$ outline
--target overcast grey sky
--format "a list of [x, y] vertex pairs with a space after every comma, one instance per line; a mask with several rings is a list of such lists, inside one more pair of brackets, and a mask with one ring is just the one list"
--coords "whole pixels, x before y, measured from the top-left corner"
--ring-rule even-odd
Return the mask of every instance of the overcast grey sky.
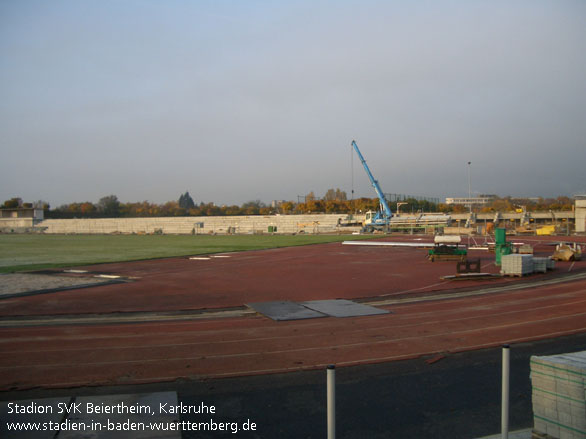
[[[553, 196], [586, 193], [586, 2], [582, 0], [398, 1], [226, 1], [166, 0], [60, 1], [0, 0], [0, 202], [18, 195], [27, 201], [46, 200], [53, 206], [76, 201], [96, 201], [104, 195], [116, 194], [121, 201], [166, 202], [188, 190], [195, 200], [237, 205], [249, 200], [293, 199], [312, 190], [320, 197], [330, 188], [352, 189], [351, 142], [354, 138], [385, 192], [443, 197], [468, 195], [468, 160], [471, 164], [472, 192], [519, 196]], [[358, 160], [354, 156], [354, 187], [356, 196], [376, 196]]]

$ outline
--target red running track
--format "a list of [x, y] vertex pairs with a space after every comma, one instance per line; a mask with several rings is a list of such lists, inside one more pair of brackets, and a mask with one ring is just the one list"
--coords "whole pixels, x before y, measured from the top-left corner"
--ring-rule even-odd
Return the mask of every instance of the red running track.
[[[427, 251], [419, 248], [351, 246], [333, 243], [321, 245], [233, 253], [206, 260], [192, 260], [188, 258], [173, 258], [125, 263], [105, 264], [79, 268], [135, 278], [134, 282], [58, 292], [57, 294], [22, 297], [0, 301], [0, 316], [38, 315], [191, 310], [240, 306], [246, 303], [277, 300], [295, 300], [299, 301], [341, 298], [352, 299], [386, 295], [409, 294], [458, 288], [475, 287], [483, 283], [478, 281], [459, 281], [456, 286], [453, 282], [439, 280], [441, 276], [455, 274], [455, 262], [430, 263], [426, 257]], [[470, 257], [482, 259], [483, 271], [495, 273], [499, 270], [494, 265], [494, 255], [484, 251], [470, 251]], [[417, 242], [422, 239], [431, 243], [432, 238], [394, 237], [387, 239]], [[545, 255], [551, 255], [553, 248], [541, 246], [535, 249]], [[567, 270], [567, 265], [562, 265], [558, 271]], [[505, 282], [516, 281], [508, 278]]]
[[[586, 278], [570, 282], [519, 289], [508, 289], [505, 284], [502, 291], [484, 295], [462, 297], [389, 305], [392, 314], [340, 319], [332, 318], [279, 322], [260, 316], [200, 320], [196, 321], [85, 326], [79, 325], [0, 329], [0, 390], [38, 387], [72, 387], [90, 385], [136, 384], [150, 382], [274, 373], [319, 368], [332, 363], [342, 366], [398, 360], [434, 354], [464, 351], [510, 343], [555, 337], [586, 331]], [[141, 283], [160, 272], [169, 273], [178, 265], [184, 268], [192, 263], [217, 262], [227, 277], [218, 281], [227, 288], [231, 286], [230, 294], [209, 294], [203, 299], [189, 296], [189, 289], [175, 278], [168, 290], [176, 302], [157, 300], [156, 291], [130, 289], [128, 294], [142, 299], [133, 309], [159, 310], [165, 304], [171, 309], [183, 309], [204, 304], [227, 306], [249, 300], [305, 299], [370, 297], [387, 294], [411, 297], [406, 291], [466, 291], [470, 285], [438, 282], [438, 273], [453, 269], [452, 264], [420, 262], [423, 250], [341, 247], [339, 243], [301, 248], [241, 253], [232, 258], [206, 261], [170, 260], [110, 265], [128, 274], [142, 271], [143, 277], [137, 283], [19, 298], [31, 308], [29, 314], [47, 314], [46, 310], [59, 309], [80, 312], [132, 304], [122, 294], [124, 289]], [[309, 265], [323, 259], [320, 255], [333, 255], [348, 264], [334, 268], [325, 263], [298, 282], [282, 277], [280, 284], [275, 285], [276, 275], [262, 276], [270, 272], [269, 261], [275, 258], [282, 264], [288, 258], [290, 266], [306, 258]], [[245, 264], [237, 273], [255, 272], [258, 277], [253, 291], [244, 292], [242, 287], [229, 282], [236, 274], [224, 271], [240, 258]], [[575, 264], [558, 264], [558, 271], [583, 270], [582, 261]], [[373, 261], [379, 269], [383, 264], [385, 260], [388, 273], [378, 276], [368, 262]], [[109, 288], [120, 288], [117, 302], [110, 303]], [[85, 296], [100, 298], [99, 290], [109, 299], [90, 304]], [[191, 278], [177, 268], [175, 276], [180, 279]], [[195, 270], [200, 274], [211, 268], [211, 264]], [[247, 274], [245, 283], [250, 288], [253, 276]], [[318, 283], [312, 276], [318, 271], [322, 273]], [[36, 300], [50, 296], [50, 303]], [[85, 299], [71, 303], [71, 297]], [[352, 285], [344, 285], [339, 276]], [[154, 271], [145, 270], [151, 263]]]

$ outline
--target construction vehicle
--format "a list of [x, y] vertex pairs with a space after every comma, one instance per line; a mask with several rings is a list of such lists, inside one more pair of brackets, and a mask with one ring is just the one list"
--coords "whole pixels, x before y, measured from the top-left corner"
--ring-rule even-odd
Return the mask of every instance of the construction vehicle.
[[360, 160], [379, 199], [380, 207], [378, 211], [367, 211], [364, 224], [364, 231], [371, 232], [375, 230], [380, 230], [387, 229], [393, 215], [377, 180], [373, 176], [355, 141], [353, 139], [352, 145]]
[[461, 236], [454, 236], [446, 235], [444, 236], [438, 235], [434, 237], [434, 247], [428, 251], [428, 258], [431, 262], [438, 261], [448, 261], [453, 260], [461, 262], [466, 262], [467, 258], [467, 248], [461, 244]]

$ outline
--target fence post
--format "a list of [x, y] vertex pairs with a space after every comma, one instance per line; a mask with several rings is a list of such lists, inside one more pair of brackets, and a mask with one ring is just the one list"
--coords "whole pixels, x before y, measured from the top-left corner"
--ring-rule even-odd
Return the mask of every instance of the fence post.
[[335, 395], [335, 365], [328, 365], [327, 368], [327, 426], [328, 430], [327, 437], [329, 439], [335, 439], [336, 434], [335, 415], [336, 408]]
[[508, 439], [509, 425], [509, 391], [510, 369], [510, 345], [503, 345], [502, 350], [502, 400], [501, 423], [501, 439]]

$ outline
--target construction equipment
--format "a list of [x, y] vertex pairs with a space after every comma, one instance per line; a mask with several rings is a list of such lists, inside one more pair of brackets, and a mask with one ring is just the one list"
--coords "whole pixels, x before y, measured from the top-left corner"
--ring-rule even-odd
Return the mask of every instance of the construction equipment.
[[500, 266], [503, 255], [508, 255], [513, 253], [513, 244], [506, 241], [506, 229], [502, 228], [495, 228], [495, 251], [496, 255], [495, 260], [495, 265]]
[[352, 145], [360, 160], [379, 199], [380, 206], [379, 210], [375, 212], [371, 211], [367, 211], [363, 229], [370, 232], [387, 228], [392, 217], [393, 216], [391, 210], [377, 181], [373, 176], [355, 141], [353, 139]]
[[580, 260], [582, 255], [582, 251], [581, 246], [575, 243], [561, 243], [557, 245], [552, 257], [553, 260], [562, 261], [571, 261]]
[[550, 235], [554, 235], [556, 231], [556, 226], [554, 225], [547, 225], [536, 229], [536, 234], [542, 236]]
[[434, 238], [435, 246], [428, 251], [428, 258], [431, 262], [438, 261], [450, 261], [457, 260], [455, 261], [465, 262], [467, 258], [467, 247], [461, 245], [461, 236], [443, 236], [439, 235]]

